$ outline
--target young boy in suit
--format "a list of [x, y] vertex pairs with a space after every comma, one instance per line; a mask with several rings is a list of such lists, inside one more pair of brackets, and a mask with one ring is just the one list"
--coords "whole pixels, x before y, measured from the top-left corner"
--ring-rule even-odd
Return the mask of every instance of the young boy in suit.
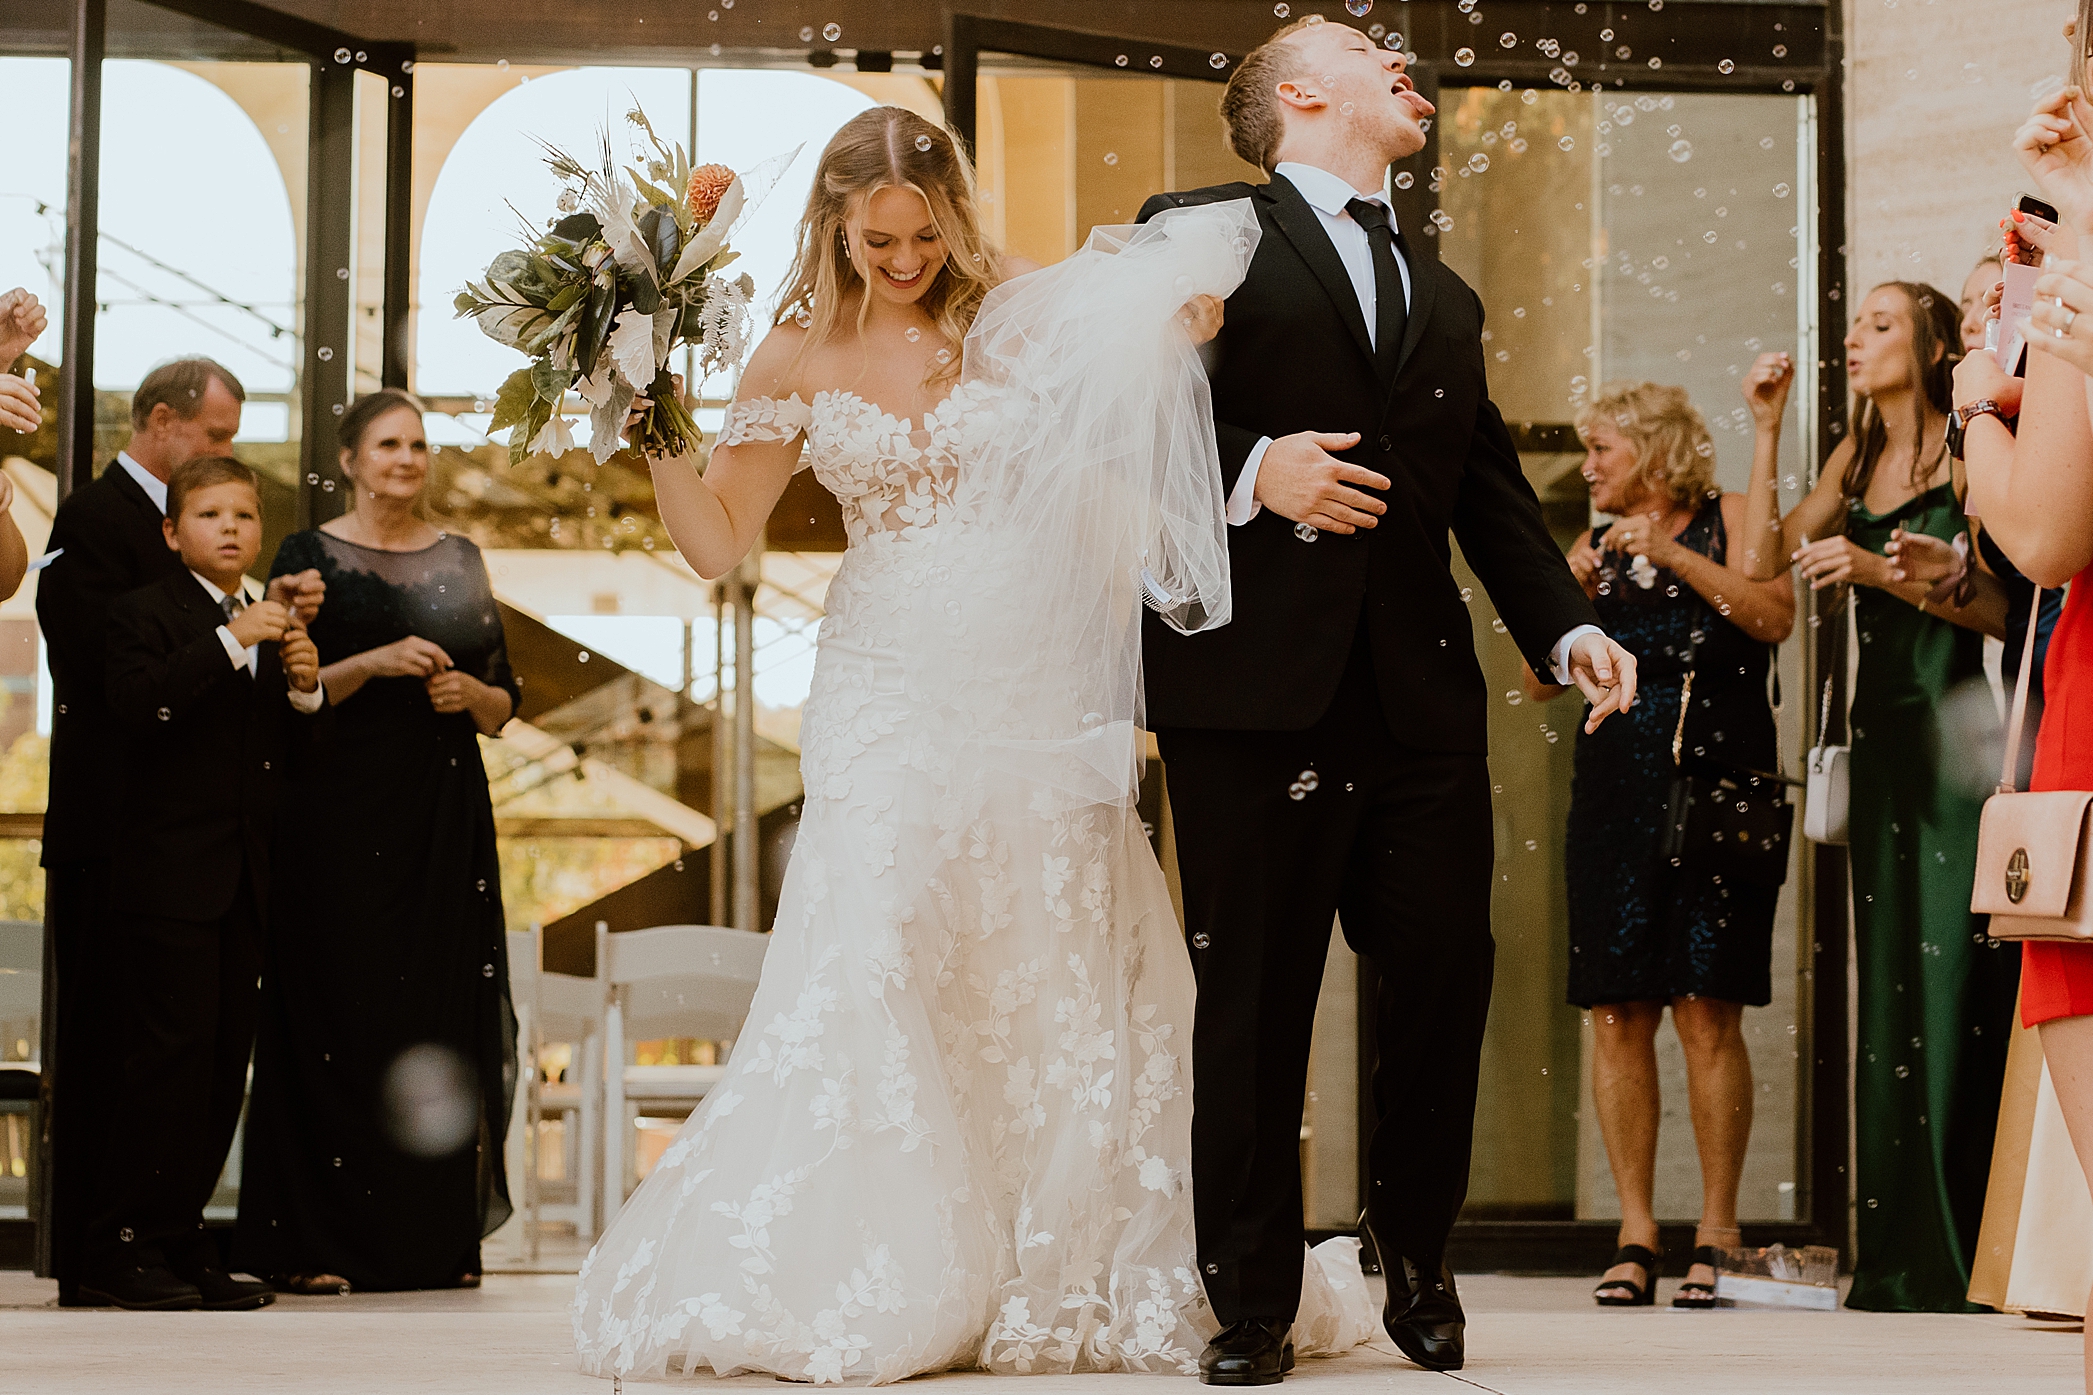
[[206, 457], [178, 466], [169, 479], [164, 541], [181, 558], [182, 570], [119, 598], [111, 607], [107, 643], [107, 703], [123, 739], [109, 942], [127, 1016], [111, 1187], [89, 1232], [82, 1296], [134, 1309], [251, 1309], [274, 1301], [270, 1287], [224, 1273], [201, 1216], [222, 1169], [241, 1110], [254, 1031], [268, 889], [268, 845], [278, 786], [288, 758], [324, 709], [316, 647], [285, 605], [264, 598], [246, 579], [261, 546], [261, 512], [256, 475], [230, 458]]

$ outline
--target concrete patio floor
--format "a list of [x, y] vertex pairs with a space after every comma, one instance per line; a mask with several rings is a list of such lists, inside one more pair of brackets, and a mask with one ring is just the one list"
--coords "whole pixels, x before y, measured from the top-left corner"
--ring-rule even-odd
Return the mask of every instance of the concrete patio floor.
[[[1461, 1279], [1469, 1320], [1470, 1365], [1458, 1375], [1429, 1374], [1406, 1363], [1385, 1342], [1340, 1359], [1305, 1363], [1286, 1383], [1326, 1395], [1484, 1391], [1505, 1395], [1710, 1395], [1962, 1395], [1976, 1391], [2076, 1395], [2081, 1391], [2079, 1327], [2016, 1317], [1595, 1309], [1585, 1280], [1476, 1275]], [[573, 1279], [567, 1274], [491, 1273], [480, 1291], [280, 1299], [272, 1308], [248, 1314], [143, 1314], [55, 1308], [55, 1285], [19, 1272], [0, 1272], [0, 1392], [40, 1395], [108, 1395], [112, 1392], [340, 1392], [344, 1395], [462, 1392], [606, 1394], [608, 1386], [573, 1370], [567, 1312]], [[1190, 1385], [1155, 1376], [1081, 1376], [1026, 1379], [1021, 1395], [1133, 1395]], [[1011, 1378], [951, 1374], [935, 1378], [941, 1395], [1013, 1395]], [[768, 1378], [746, 1377], [720, 1384], [775, 1389]]]

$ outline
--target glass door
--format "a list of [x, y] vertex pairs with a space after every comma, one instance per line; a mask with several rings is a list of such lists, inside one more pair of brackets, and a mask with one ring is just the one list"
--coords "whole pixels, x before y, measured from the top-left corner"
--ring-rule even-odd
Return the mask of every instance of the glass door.
[[[1737, 383], [1758, 351], [1785, 348], [1801, 364], [1818, 363], [1818, 321], [1836, 310], [1843, 264], [1825, 228], [1838, 209], [1837, 93], [1820, 9], [1698, 3], [1672, 11], [1521, 7], [1534, 26], [1496, 32], [1472, 6], [1398, 8], [1385, 25], [1371, 6], [1347, 5], [1372, 40], [1410, 53], [1416, 83], [1439, 107], [1424, 150], [1392, 171], [1390, 194], [1415, 256], [1441, 258], [1482, 296], [1492, 394], [1509, 419], [1525, 470], [1563, 547], [1594, 522], [1573, 420], [1602, 382], [1645, 379], [1685, 386], [1711, 423], [1721, 487], [1743, 487], [1752, 441]], [[1610, 1251], [1618, 1208], [1590, 1100], [1591, 1024], [1565, 1001], [1568, 952], [1562, 852], [1577, 703], [1529, 704], [1519, 694], [1520, 663], [1483, 590], [1456, 560], [1472, 592], [1476, 645], [1494, 694], [1491, 731], [1498, 878], [1492, 921], [1499, 947], [1469, 1202], [1454, 1241], [1459, 1265], [1584, 1268]], [[1216, 87], [1266, 26], [1230, 25], [1218, 53], [1111, 35], [955, 15], [945, 49], [947, 114], [974, 143], [996, 233], [1014, 250], [1044, 262], [1068, 254], [1096, 223], [1129, 220], [1150, 192], [1261, 176], [1226, 151]], [[1809, 989], [1845, 977], [1842, 907], [1820, 929], [1819, 887], [1840, 871], [1835, 854], [1799, 854], [1776, 922], [1773, 1004], [1746, 1014], [1758, 1106], [1741, 1207], [1755, 1237], [1841, 1241], [1845, 1229], [1844, 1000]], [[1363, 1189], [1359, 1141], [1375, 1124], [1359, 1083], [1372, 1070], [1372, 972], [1334, 939], [1317, 1026], [1303, 1136], [1306, 1221], [1311, 1230], [1349, 1230]], [[1660, 1135], [1658, 1209], [1669, 1225], [1698, 1215], [1699, 1182], [1676, 1037], [1660, 1036], [1666, 1111]], [[1801, 626], [1780, 655], [1782, 751], [1792, 768], [1809, 739], [1813, 632]], [[1835, 363], [1800, 383], [1783, 459], [1810, 461], [1843, 393]], [[1791, 505], [1814, 473], [1798, 467], [1785, 492]]]

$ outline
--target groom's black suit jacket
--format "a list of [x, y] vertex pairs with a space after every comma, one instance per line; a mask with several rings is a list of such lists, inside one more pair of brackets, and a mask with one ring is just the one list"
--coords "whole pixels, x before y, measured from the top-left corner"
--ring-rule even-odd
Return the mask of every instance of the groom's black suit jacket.
[[1567, 631], [1598, 619], [1552, 538], [1486, 382], [1480, 298], [1456, 275], [1428, 257], [1409, 257], [1412, 289], [1406, 332], [1392, 381], [1382, 380], [1352, 283], [1317, 215], [1290, 183], [1280, 176], [1262, 187], [1239, 183], [1152, 197], [1140, 212], [1142, 222], [1169, 207], [1250, 198], [1263, 231], [1246, 278], [1226, 303], [1226, 319], [1209, 359], [1224, 494], [1231, 491], [1256, 441], [1306, 431], [1361, 433], [1359, 445], [1335, 454], [1391, 479], [1380, 524], [1350, 536], [1325, 531], [1311, 544], [1271, 508], [1229, 533], [1234, 618], [1218, 630], [1184, 637], [1147, 615], [1144, 647], [1149, 727], [1300, 731], [1318, 720], [1336, 692], [1366, 608], [1375, 679], [1392, 733], [1411, 748], [1483, 754], [1487, 748], [1485, 683], [1473, 649], [1470, 614], [1450, 569], [1450, 532], [1530, 664], [1545, 677], [1551, 648]]

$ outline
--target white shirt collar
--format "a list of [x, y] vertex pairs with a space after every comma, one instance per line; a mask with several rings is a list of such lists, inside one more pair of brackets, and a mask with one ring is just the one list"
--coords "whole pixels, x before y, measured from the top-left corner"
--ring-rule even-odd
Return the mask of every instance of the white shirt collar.
[[[191, 569], [190, 573], [207, 591], [215, 603], [221, 605], [229, 593], [219, 587], [203, 575]], [[251, 581], [243, 577], [240, 583], [240, 592], [244, 602], [251, 603], [256, 599]]]
[[168, 486], [166, 482], [159, 479], [124, 451], [120, 451], [115, 462], [124, 469], [147, 495], [164, 516], [166, 510]]
[[1383, 191], [1356, 191], [1342, 178], [1318, 167], [1301, 162], [1287, 161], [1276, 166], [1273, 174], [1284, 176], [1310, 205], [1325, 215], [1333, 218], [1346, 212], [1346, 205], [1355, 198], [1376, 202], [1390, 209], [1391, 227], [1395, 226], [1394, 212]]

